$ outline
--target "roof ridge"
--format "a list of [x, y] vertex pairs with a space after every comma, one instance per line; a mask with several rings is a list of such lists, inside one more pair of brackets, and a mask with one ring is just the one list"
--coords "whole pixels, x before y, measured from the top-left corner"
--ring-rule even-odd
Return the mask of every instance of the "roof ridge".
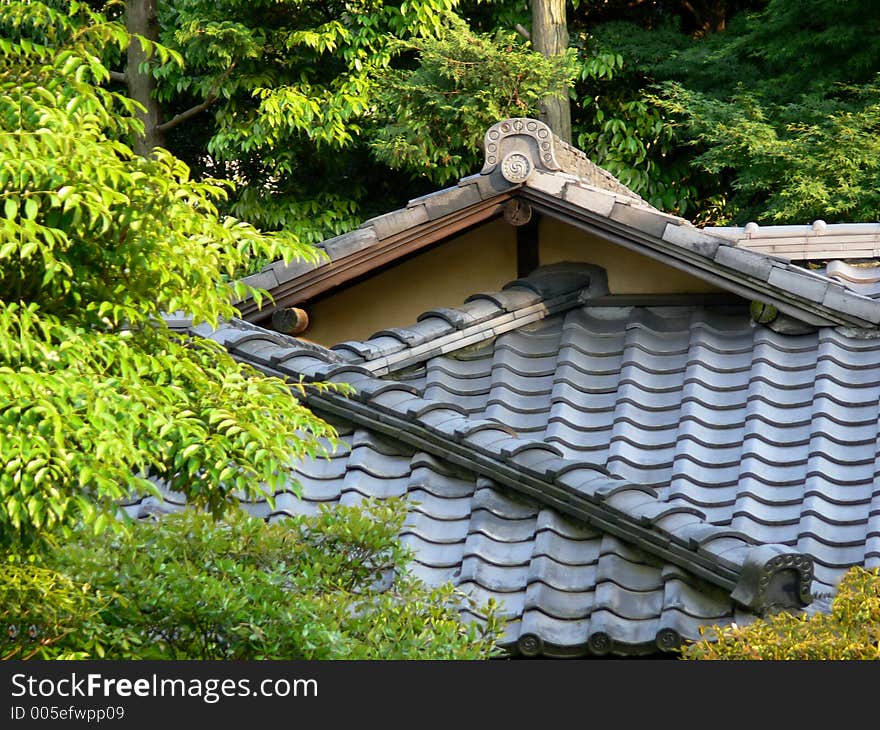
[[[310, 406], [403, 442], [527, 496], [634, 545], [728, 591], [736, 602], [760, 614], [778, 608], [799, 608], [809, 603], [814, 563], [809, 556], [778, 544], [752, 544], [748, 537], [708, 523], [704, 514], [686, 502], [660, 500], [653, 488], [611, 476], [603, 466], [567, 459], [553, 444], [521, 437], [499, 421], [470, 418], [452, 404], [420, 397], [413, 385], [380, 379], [366, 367], [351, 363], [328, 363], [319, 352], [299, 351], [291, 357], [273, 333], [241, 321], [209, 335], [236, 357], [269, 374], [304, 382], [347, 382], [355, 388], [351, 398], [333, 392], [310, 390], [305, 399]], [[793, 572], [797, 577], [793, 587], [788, 577]]]
[[748, 299], [754, 299], [774, 305], [778, 310], [810, 325], [823, 326], [851, 326], [875, 329], [880, 323], [880, 302], [852, 291], [834, 279], [800, 267], [781, 257], [742, 247], [724, 236], [698, 228], [684, 218], [665, 213], [636, 200], [625, 200], [613, 192], [586, 185], [581, 181], [535, 169], [530, 171], [519, 193], [538, 211], [564, 216], [564, 220], [588, 231], [599, 231], [603, 237], [624, 247], [656, 258]]

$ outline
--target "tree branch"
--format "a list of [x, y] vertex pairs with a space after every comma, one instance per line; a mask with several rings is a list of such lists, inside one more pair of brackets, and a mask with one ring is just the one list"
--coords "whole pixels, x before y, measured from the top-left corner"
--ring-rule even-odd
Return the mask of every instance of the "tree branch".
[[217, 98], [217, 93], [213, 92], [201, 103], [181, 113], [176, 115], [171, 119], [157, 127], [157, 131], [163, 134], [176, 127], [182, 123], [206, 110]]
[[127, 83], [128, 78], [126, 73], [117, 71], [110, 70], [109, 75], [111, 80], [116, 82]]
[[204, 101], [177, 115], [163, 124], [157, 126], [157, 130], [161, 135], [178, 126], [182, 123], [206, 110], [218, 97], [220, 86], [229, 76], [235, 66], [234, 60], [227, 69], [218, 77]]
[[525, 27], [519, 23], [516, 23], [514, 27], [517, 33], [518, 33], [526, 40], [531, 41], [531, 35], [529, 31]]

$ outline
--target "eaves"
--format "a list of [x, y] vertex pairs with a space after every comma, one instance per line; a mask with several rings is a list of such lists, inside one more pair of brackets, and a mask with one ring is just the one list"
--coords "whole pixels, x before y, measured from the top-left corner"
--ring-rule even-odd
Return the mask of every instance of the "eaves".
[[[791, 265], [785, 260], [740, 248], [718, 237], [703, 233], [682, 220], [645, 207], [618, 200], [614, 196], [597, 193], [595, 206], [600, 198], [601, 209], [588, 208], [566, 197], [566, 191], [554, 194], [528, 183], [516, 191], [516, 196], [528, 201], [537, 212], [551, 216], [577, 228], [702, 279], [739, 296], [771, 304], [784, 313], [814, 326], [851, 326], [861, 328], [875, 328], [880, 321], [880, 306], [867, 298], [854, 295], [839, 284]], [[854, 304], [849, 312], [845, 311], [846, 304]]]
[[[280, 308], [304, 302], [338, 287], [475, 226], [488, 222], [502, 214], [504, 205], [511, 197], [512, 190], [504, 192], [491, 191], [491, 197], [477, 200], [465, 208], [455, 209], [435, 219], [426, 217], [424, 201], [414, 200], [406, 209], [394, 212], [407, 216], [409, 220], [419, 220], [425, 215], [424, 221], [394, 230], [387, 227], [381, 217], [367, 221], [357, 230], [321, 244], [331, 260], [316, 267], [303, 265], [300, 274], [297, 267], [270, 267], [254, 277], [253, 285], [268, 289], [274, 298], [274, 307], [262, 309], [251, 299], [239, 304], [241, 318], [258, 323], [270, 317], [274, 308]], [[334, 244], [341, 247], [356, 241], [353, 252], [333, 258]], [[475, 181], [472, 185], [475, 193], [480, 194]], [[293, 272], [299, 274], [287, 278]]]

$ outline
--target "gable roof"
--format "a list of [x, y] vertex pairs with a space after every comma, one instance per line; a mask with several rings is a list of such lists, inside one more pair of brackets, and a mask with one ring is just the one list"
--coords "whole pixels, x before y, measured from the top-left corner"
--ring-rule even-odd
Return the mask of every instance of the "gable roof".
[[[481, 173], [464, 178], [456, 185], [409, 202], [406, 207], [364, 222], [358, 229], [319, 244], [328, 258], [321, 264], [275, 262], [244, 281], [269, 290], [278, 307], [297, 304], [473, 226], [513, 212], [508, 206], [513, 199], [533, 209], [698, 277], [735, 294], [775, 306], [780, 311], [810, 325], [872, 327], [880, 323], [880, 303], [846, 287], [836, 279], [791, 263], [786, 259], [742, 247], [728, 234], [698, 229], [685, 219], [663, 213], [645, 202], [577, 150], [556, 138], [545, 124], [533, 119], [508, 119], [487, 130], [485, 141], [486, 161]], [[251, 299], [238, 305], [243, 318], [258, 323], [271, 315], [271, 309], [262, 310]]]

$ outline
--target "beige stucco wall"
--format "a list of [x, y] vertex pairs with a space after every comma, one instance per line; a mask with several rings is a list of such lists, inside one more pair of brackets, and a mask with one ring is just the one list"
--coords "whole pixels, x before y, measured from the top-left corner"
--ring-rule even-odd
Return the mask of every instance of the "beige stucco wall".
[[564, 261], [581, 261], [595, 264], [606, 268], [610, 293], [615, 294], [674, 294], [720, 292], [719, 288], [698, 278], [618, 245], [599, 238], [558, 220], [543, 217], [540, 224], [540, 248], [539, 259], [541, 265]]
[[303, 337], [327, 346], [351, 339], [362, 340], [385, 328], [413, 324], [421, 313], [437, 306], [460, 306], [469, 295], [479, 292], [497, 290], [516, 277], [516, 230], [502, 220], [496, 220], [452, 239], [403, 263], [317, 302], [305, 305], [310, 317], [310, 325]]
[[[410, 325], [426, 310], [441, 306], [458, 306], [473, 293], [496, 290], [516, 278], [516, 229], [500, 219], [452, 239], [366, 280], [304, 306], [310, 317], [310, 327], [302, 337], [327, 346], [351, 339], [362, 340], [385, 328]], [[580, 261], [597, 264], [607, 269], [611, 294], [656, 294], [718, 292], [718, 288], [690, 275], [546, 216], [539, 225], [541, 265], [562, 261]]]

